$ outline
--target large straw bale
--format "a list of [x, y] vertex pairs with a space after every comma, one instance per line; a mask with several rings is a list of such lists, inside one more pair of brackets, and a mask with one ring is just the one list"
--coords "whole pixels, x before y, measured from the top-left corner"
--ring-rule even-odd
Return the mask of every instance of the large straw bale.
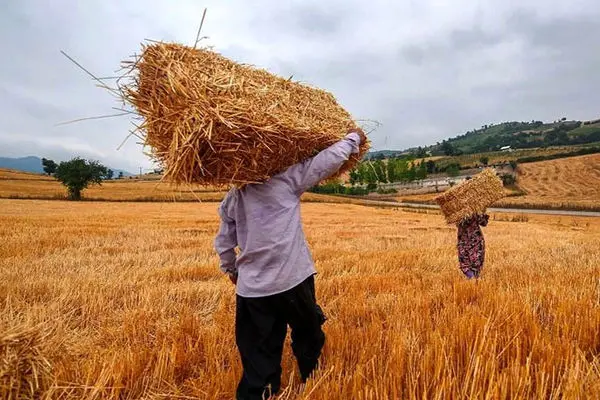
[[[165, 168], [165, 179], [177, 183], [197, 183], [206, 185], [241, 184], [263, 181], [296, 163], [309, 158], [344, 137], [349, 130], [357, 127], [349, 113], [342, 108], [331, 94], [322, 90], [276, 76], [266, 71], [232, 61], [209, 49], [197, 49], [177, 44], [151, 42], [143, 46], [141, 55], [129, 65], [128, 79], [120, 88], [124, 100], [135, 108], [143, 120], [139, 128], [145, 142], [151, 149], [151, 156]], [[370, 147], [366, 142], [361, 147], [361, 152], [344, 165], [337, 175], [352, 168]]]
[[467, 218], [477, 214], [482, 213], [491, 205], [504, 196], [503, 184], [492, 169], [487, 168], [472, 179], [464, 182], [448, 190], [435, 198], [435, 200], [439, 205], [446, 219], [449, 224], [456, 224]]

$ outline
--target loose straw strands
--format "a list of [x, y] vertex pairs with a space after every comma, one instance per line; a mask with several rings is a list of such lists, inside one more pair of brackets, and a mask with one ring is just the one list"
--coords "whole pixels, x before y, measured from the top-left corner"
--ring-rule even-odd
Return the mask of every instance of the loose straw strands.
[[10, 399], [27, 399], [36, 398], [51, 384], [51, 366], [44, 354], [44, 347], [46, 340], [50, 333], [47, 328], [39, 327], [32, 327], [18, 326], [0, 333], [0, 392]]

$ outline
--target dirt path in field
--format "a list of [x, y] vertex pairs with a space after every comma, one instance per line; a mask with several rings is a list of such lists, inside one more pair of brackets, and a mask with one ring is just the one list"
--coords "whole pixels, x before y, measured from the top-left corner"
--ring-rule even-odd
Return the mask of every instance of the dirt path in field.
[[[537, 214], [556, 215], [573, 216], [596, 217], [600, 217], [600, 212], [588, 211], [551, 210], [537, 209], [506, 208], [490, 208], [487, 210], [491, 212], [512, 213]], [[410, 208], [433, 209], [439, 209], [439, 206], [435, 205], [415, 203], [399, 202], [388, 201], [366, 200], [361, 200], [362, 204], [366, 206], [376, 206], [389, 207]]]

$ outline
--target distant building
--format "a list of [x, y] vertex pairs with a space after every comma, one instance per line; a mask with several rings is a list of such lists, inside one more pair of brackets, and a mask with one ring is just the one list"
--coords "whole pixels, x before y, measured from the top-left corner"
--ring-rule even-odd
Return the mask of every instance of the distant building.
[[505, 152], [511, 152], [514, 150], [510, 147], [512, 146], [504, 146], [500, 148], [500, 151]]

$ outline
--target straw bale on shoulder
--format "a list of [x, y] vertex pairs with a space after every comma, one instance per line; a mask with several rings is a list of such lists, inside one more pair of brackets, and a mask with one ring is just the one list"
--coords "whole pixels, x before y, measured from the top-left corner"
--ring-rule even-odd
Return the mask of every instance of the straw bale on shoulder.
[[[325, 91], [276, 76], [264, 70], [237, 63], [207, 49], [196, 49], [177, 44], [153, 43], [144, 45], [142, 54], [130, 65], [129, 79], [120, 87], [123, 99], [137, 110], [143, 121], [139, 127], [146, 145], [151, 148], [151, 156], [165, 168], [165, 179], [177, 183], [197, 183], [207, 185], [242, 184], [263, 181], [296, 163], [307, 159], [344, 137], [349, 130], [357, 127], [349, 113], [342, 108], [331, 94]], [[369, 148], [369, 143], [364, 143], [359, 156], [354, 156], [338, 171], [338, 175], [352, 168]]]

